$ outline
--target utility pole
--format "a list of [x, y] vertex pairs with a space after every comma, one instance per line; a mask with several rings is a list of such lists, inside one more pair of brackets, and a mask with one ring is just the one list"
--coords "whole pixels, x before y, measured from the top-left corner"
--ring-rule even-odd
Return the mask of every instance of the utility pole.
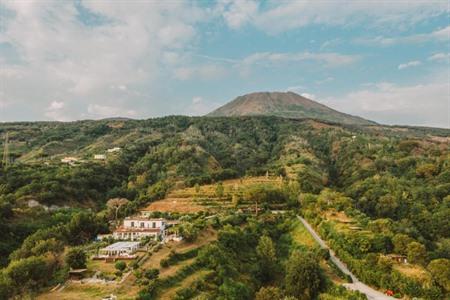
[[3, 154], [3, 158], [2, 163], [5, 168], [9, 166], [10, 162], [9, 151], [9, 134], [7, 131], [5, 135], [4, 149]]

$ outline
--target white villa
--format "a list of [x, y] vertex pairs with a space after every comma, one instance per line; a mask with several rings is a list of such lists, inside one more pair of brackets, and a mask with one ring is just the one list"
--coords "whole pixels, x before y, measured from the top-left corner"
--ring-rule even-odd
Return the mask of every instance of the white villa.
[[95, 154], [94, 157], [95, 160], [104, 160], [106, 159], [106, 155], [104, 154]]
[[166, 225], [167, 224], [166, 220], [161, 218], [155, 219], [151, 219], [143, 217], [129, 217], [124, 220], [123, 225], [117, 228], [113, 233], [113, 238], [121, 240], [140, 240], [141, 238], [149, 236], [155, 238], [161, 237], [164, 238]]
[[138, 250], [139, 246], [139, 242], [117, 242], [99, 250], [99, 254], [98, 258], [133, 258], [135, 257], [134, 253]]
[[121, 150], [121, 148], [119, 147], [116, 147], [108, 149], [107, 148], [107, 152], [110, 153], [120, 152]]

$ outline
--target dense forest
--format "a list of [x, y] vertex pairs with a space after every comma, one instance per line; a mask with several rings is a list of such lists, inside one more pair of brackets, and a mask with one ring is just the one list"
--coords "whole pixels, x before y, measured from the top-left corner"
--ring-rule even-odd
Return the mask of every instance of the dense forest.
[[[97, 233], [106, 232], [111, 217], [105, 204], [108, 199], [122, 197], [130, 200], [120, 216], [130, 215], [145, 204], [164, 197], [170, 189], [220, 182], [227, 179], [268, 174], [280, 176], [298, 184], [297, 196], [283, 195], [283, 191], [275, 195], [291, 208], [304, 215], [317, 227], [353, 271], [374, 286], [399, 290], [402, 294], [430, 299], [443, 299], [450, 289], [449, 275], [450, 253], [450, 131], [443, 129], [404, 127], [340, 125], [312, 120], [294, 120], [272, 117], [196, 118], [184, 117], [166, 117], [146, 120], [109, 120], [62, 123], [45, 122], [0, 124], [0, 136], [8, 135], [8, 145], [2, 140], [0, 147], [9, 153], [0, 168], [0, 267], [4, 268], [0, 275], [0, 296], [18, 294], [21, 289], [34, 290], [61, 280], [64, 276], [59, 259], [47, 252], [62, 252], [65, 245], [76, 246], [91, 240]], [[250, 222], [246, 227], [223, 227], [217, 243], [202, 250], [197, 264], [210, 269], [220, 269], [212, 280], [218, 286], [205, 288], [213, 289], [213, 294], [227, 300], [227, 293], [237, 293], [252, 298], [263, 282], [277, 282], [282, 277], [279, 264], [273, 264], [274, 270], [264, 270], [255, 263], [259, 243], [273, 243], [281, 258], [316, 263], [317, 252], [290, 257], [283, 250], [283, 220], [276, 220], [277, 224], [265, 229], [263, 224]], [[390, 253], [401, 254], [431, 274], [431, 279], [424, 285], [392, 271], [392, 267], [380, 257]], [[331, 210], [344, 213], [353, 219], [362, 230], [355, 235], [336, 230], [336, 224], [325, 220], [324, 213]], [[75, 157], [77, 161], [71, 165], [60, 161], [65, 157]], [[236, 251], [248, 253], [243, 262], [236, 259]], [[141, 292], [143, 299], [153, 291], [149, 286]], [[318, 286], [325, 284], [321, 274], [316, 274]], [[114, 154], [106, 151], [118, 146], [122, 150]], [[105, 154], [107, 159], [95, 160], [93, 155]], [[242, 277], [247, 278], [246, 284], [240, 283]], [[212, 252], [221, 254], [212, 259]]]

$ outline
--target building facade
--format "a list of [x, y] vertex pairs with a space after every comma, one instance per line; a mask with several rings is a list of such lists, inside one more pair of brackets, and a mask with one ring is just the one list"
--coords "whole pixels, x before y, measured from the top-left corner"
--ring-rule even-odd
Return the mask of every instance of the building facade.
[[113, 238], [121, 240], [139, 240], [143, 238], [143, 237], [164, 238], [165, 234], [166, 225], [167, 223], [165, 219], [157, 218], [159, 219], [150, 219], [142, 217], [129, 217], [124, 220], [123, 225], [117, 228], [113, 233]]

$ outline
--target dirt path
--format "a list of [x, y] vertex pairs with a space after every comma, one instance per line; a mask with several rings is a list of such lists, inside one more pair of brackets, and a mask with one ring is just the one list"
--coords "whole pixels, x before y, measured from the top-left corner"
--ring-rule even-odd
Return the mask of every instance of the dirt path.
[[366, 295], [369, 300], [388, 300], [395, 299], [384, 294], [374, 289], [360, 281], [347, 267], [335, 254], [326, 244], [314, 230], [310, 224], [303, 218], [299, 216], [296, 217], [302, 222], [305, 227], [322, 248], [330, 250], [330, 258], [342, 272], [348, 275], [352, 278], [353, 283], [348, 283], [344, 284], [345, 287], [352, 290], [356, 290]]

